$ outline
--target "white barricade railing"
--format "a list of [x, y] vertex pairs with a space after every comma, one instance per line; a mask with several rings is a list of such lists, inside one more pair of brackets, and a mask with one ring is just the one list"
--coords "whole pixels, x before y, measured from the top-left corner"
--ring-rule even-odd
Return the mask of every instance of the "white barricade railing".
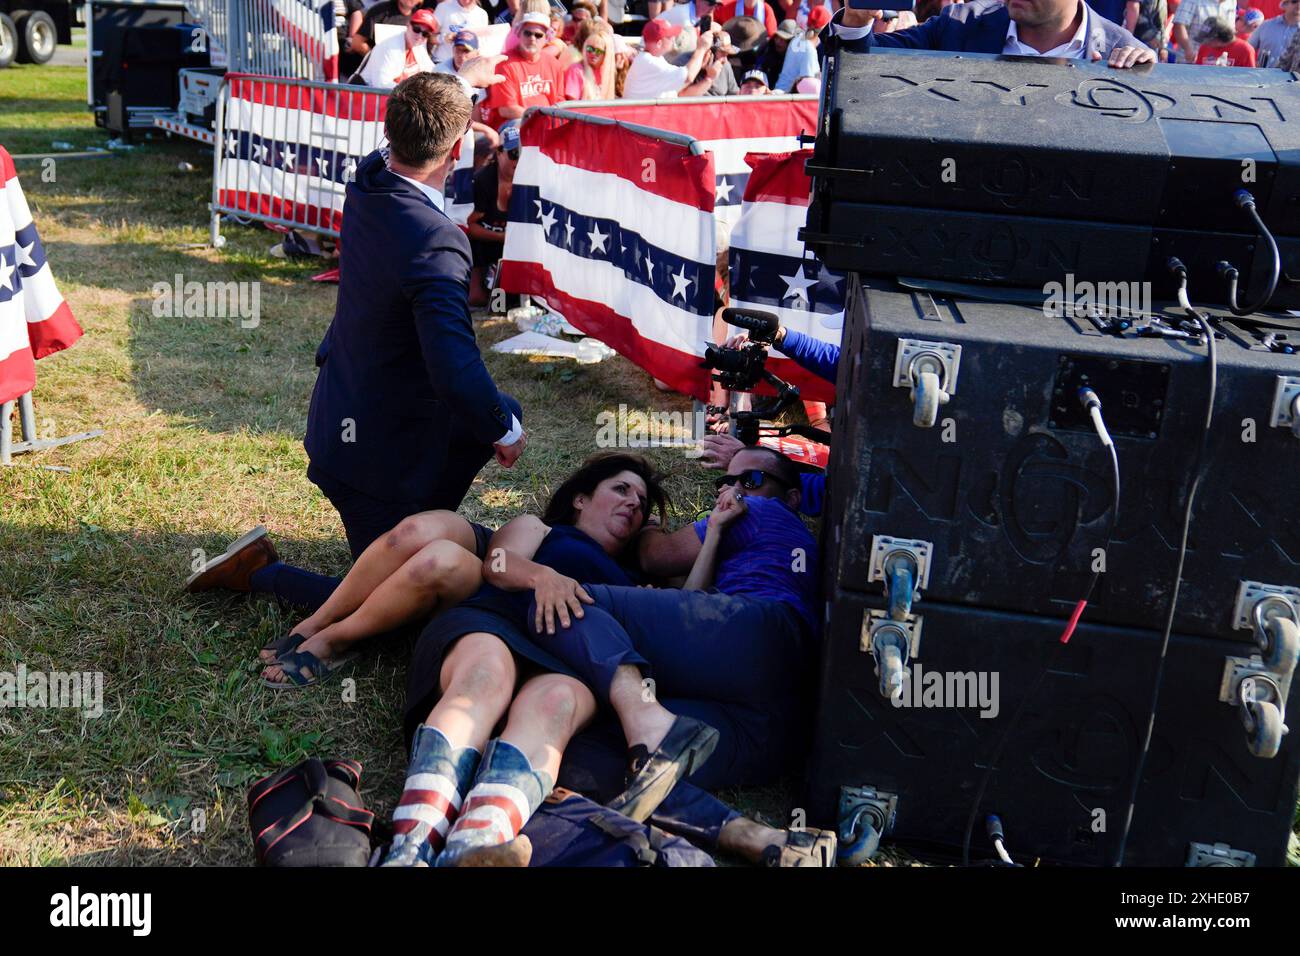
[[[388, 90], [272, 76], [231, 73], [224, 78], [217, 100], [211, 217], [211, 242], [221, 246], [219, 227], [221, 215], [302, 228], [338, 237], [346, 184], [356, 163], [384, 141], [383, 118]], [[811, 95], [777, 95], [762, 97], [704, 97], [648, 101], [615, 100], [566, 102], [563, 108], [669, 133], [685, 134], [713, 153], [717, 186], [716, 217], [728, 227], [736, 220], [748, 172], [743, 156], [748, 152], [786, 152], [799, 148], [798, 134], [814, 130], [818, 97]], [[462, 226], [472, 207], [473, 133], [469, 133], [448, 187], [446, 210]]]
[[203, 26], [210, 38], [214, 64], [236, 72], [327, 81], [337, 78], [338, 46], [332, 3], [321, 0], [184, 0], [188, 9]]
[[294, 227], [334, 237], [339, 236], [346, 185], [360, 161], [384, 142], [383, 118], [389, 89], [244, 74], [226, 74], [217, 98], [210, 230], [213, 246], [223, 245], [219, 230], [221, 215]]

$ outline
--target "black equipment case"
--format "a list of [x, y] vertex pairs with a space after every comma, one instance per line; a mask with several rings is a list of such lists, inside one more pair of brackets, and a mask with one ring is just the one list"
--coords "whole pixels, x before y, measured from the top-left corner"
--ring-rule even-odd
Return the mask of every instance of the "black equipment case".
[[1233, 195], [1245, 188], [1279, 244], [1283, 277], [1270, 307], [1300, 309], [1300, 75], [1274, 70], [1173, 65], [1118, 71], [1097, 63], [910, 51], [857, 53], [839, 51], [828, 63], [818, 139], [809, 167], [814, 189], [804, 238], [830, 269], [1038, 288], [1069, 273], [1081, 281], [1151, 281], [1156, 298], [1173, 299], [1175, 285], [1164, 264], [1174, 254], [1187, 264], [1202, 302], [1226, 302], [1227, 283], [1214, 273], [1218, 261], [1238, 268], [1243, 286], [1239, 299], [1258, 296], [1272, 263], [1271, 251]]
[[[816, 821], [841, 820], [862, 807], [900, 843], [947, 856], [958, 851], [976, 788], [1012, 715], [1048, 661], [1099, 559], [1103, 572], [1077, 629], [1030, 701], [990, 780], [974, 836], [976, 855], [990, 856], [982, 821], [989, 812], [1001, 815], [1011, 850], [1027, 860], [1094, 865], [1113, 863], [1147, 714], [1209, 383], [1206, 347], [1179, 327], [1181, 313], [1168, 307], [1123, 329], [1104, 314], [1047, 316], [1037, 297], [953, 298], [943, 284], [911, 289], [850, 275], [824, 533], [827, 612], [809, 806]], [[1211, 309], [1217, 328], [1218, 394], [1163, 683], [1163, 694], [1125, 861], [1133, 865], [1283, 861], [1296, 806], [1300, 753], [1295, 734], [1284, 736], [1274, 757], [1255, 756], [1242, 723], [1241, 678], [1268, 671], [1286, 701], [1295, 661], [1268, 662], [1249, 615], [1261, 600], [1300, 602], [1300, 523], [1294, 492], [1300, 445], [1293, 409], [1300, 392], [1300, 356], [1285, 350], [1300, 334], [1300, 320], [1277, 315], [1240, 320]], [[904, 626], [902, 664], [915, 684], [923, 671], [997, 677], [996, 714], [937, 698], [942, 706], [896, 706], [883, 685], [878, 653], [892, 623]], [[1122, 502], [1111, 542], [1105, 541], [1113, 505], [1110, 459], [1075, 394], [1085, 384], [1096, 391], [1118, 450]], [[936, 361], [947, 402], [929, 410], [931, 427], [917, 427], [922, 393], [909, 373], [910, 361], [926, 353]], [[892, 553], [916, 558], [906, 602], [896, 608], [885, 592]], [[901, 702], [921, 705], [918, 683]]]

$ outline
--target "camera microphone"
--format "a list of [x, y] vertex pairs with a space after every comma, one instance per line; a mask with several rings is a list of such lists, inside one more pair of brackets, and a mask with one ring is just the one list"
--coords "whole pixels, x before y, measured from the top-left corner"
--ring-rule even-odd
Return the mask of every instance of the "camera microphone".
[[729, 324], [747, 330], [755, 340], [760, 341], [771, 342], [776, 334], [780, 327], [779, 319], [775, 314], [766, 311], [740, 308], [728, 308], [723, 311], [723, 319]]

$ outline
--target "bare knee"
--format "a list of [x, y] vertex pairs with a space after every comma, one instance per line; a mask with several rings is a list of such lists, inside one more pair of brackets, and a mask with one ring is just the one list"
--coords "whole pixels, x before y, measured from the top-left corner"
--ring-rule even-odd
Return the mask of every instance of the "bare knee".
[[493, 705], [503, 711], [509, 703], [514, 688], [515, 666], [509, 650], [499, 638], [484, 633], [463, 637], [447, 662], [445, 693], [468, 697], [484, 706]]
[[454, 531], [453, 520], [464, 521], [452, 512], [441, 510], [435, 510], [408, 516], [389, 532], [385, 539], [386, 544], [390, 549], [412, 555], [431, 543], [451, 536]]
[[436, 540], [424, 547], [403, 565], [403, 570], [410, 582], [423, 590], [437, 590], [440, 585], [452, 580], [461, 568], [471, 563], [477, 570], [479, 563], [476, 557], [451, 541], [445, 540]]
[[521, 690], [512, 709], [511, 717], [527, 721], [539, 721], [566, 734], [572, 733], [577, 722], [594, 708], [594, 698], [589, 690], [577, 680], [561, 675], [546, 675], [530, 680]]

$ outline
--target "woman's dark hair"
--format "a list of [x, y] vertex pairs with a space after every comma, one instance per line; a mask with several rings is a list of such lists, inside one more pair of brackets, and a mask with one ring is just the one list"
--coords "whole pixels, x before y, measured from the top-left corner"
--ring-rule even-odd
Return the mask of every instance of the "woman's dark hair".
[[641, 477], [647, 488], [646, 512], [642, 519], [648, 518], [650, 508], [658, 511], [661, 521], [666, 521], [667, 497], [662, 487], [662, 477], [645, 457], [619, 452], [607, 452], [594, 455], [587, 459], [580, 468], [568, 477], [552, 496], [542, 516], [542, 521], [549, 526], [574, 524], [577, 514], [572, 502], [577, 495], [592, 495], [601, 482], [622, 472], [629, 471]]

